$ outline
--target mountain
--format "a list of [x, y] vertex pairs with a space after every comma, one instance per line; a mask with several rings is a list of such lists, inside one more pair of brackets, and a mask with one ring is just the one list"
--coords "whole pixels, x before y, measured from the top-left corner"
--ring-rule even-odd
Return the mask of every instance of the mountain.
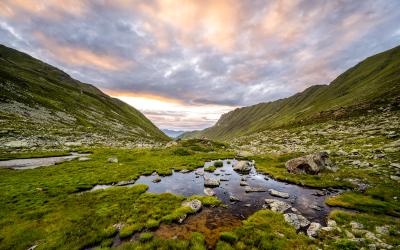
[[184, 138], [203, 137], [214, 139], [223, 140], [250, 134], [268, 129], [311, 123], [351, 115], [360, 114], [364, 110], [383, 102], [387, 102], [396, 101], [400, 95], [400, 46], [381, 53], [377, 54], [362, 61], [339, 76], [328, 85], [318, 85], [310, 87], [302, 92], [287, 98], [274, 101], [236, 109], [221, 116], [217, 123], [213, 126], [195, 134], [187, 134]]
[[0, 144], [0, 148], [9, 147], [13, 148], [24, 147], [48, 147], [89, 145], [94, 144], [132, 146], [170, 140], [165, 134], [158, 129], [155, 125], [136, 109], [117, 99], [108, 96], [92, 85], [83, 83], [72, 78], [64, 72], [17, 50], [0, 45]]
[[172, 138], [176, 138], [185, 133], [186, 131], [173, 130], [167, 129], [162, 129], [160, 130], [168, 136]]

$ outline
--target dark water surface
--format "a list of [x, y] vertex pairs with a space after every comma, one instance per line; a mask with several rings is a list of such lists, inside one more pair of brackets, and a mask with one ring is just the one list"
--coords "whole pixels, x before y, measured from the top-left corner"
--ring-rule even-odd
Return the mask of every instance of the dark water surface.
[[[204, 190], [204, 177], [211, 178], [220, 179], [220, 186], [212, 188], [216, 196], [226, 204], [226, 208], [221, 207], [215, 208], [204, 208], [200, 213], [190, 216], [181, 224], [162, 225], [154, 232], [156, 236], [171, 239], [190, 239], [191, 232], [202, 232], [205, 236], [207, 245], [212, 248], [217, 241], [220, 232], [228, 231], [241, 225], [241, 221], [260, 209], [262, 209], [266, 199], [277, 199], [287, 202], [312, 222], [318, 222], [324, 225], [326, 224], [326, 218], [329, 213], [331, 208], [324, 203], [325, 197], [338, 193], [338, 191], [325, 191], [324, 195], [316, 195], [319, 190], [300, 186], [275, 180], [263, 174], [257, 172], [253, 165], [249, 174], [243, 174], [235, 172], [232, 167], [237, 162], [234, 158], [233, 159], [219, 160], [223, 162], [223, 166], [217, 169], [212, 173], [204, 171], [204, 167], [213, 166], [215, 161], [206, 162], [203, 168], [199, 168], [194, 171], [173, 172], [171, 176], [159, 176], [155, 173], [150, 176], [142, 176], [133, 183], [119, 183], [112, 185], [97, 185], [92, 190], [102, 189], [118, 185], [122, 185], [131, 186], [135, 184], [145, 184], [149, 187], [148, 192], [153, 193], [162, 193], [169, 192], [178, 195], [186, 196], [199, 195], [205, 195]], [[286, 199], [273, 196], [269, 194], [268, 189], [273, 189], [279, 191], [288, 193], [290, 197]], [[239, 186], [243, 179], [250, 187], [259, 188], [267, 192], [245, 192], [245, 186]], [[231, 195], [240, 199], [240, 201], [232, 202], [229, 200]], [[152, 182], [160, 177], [161, 182]], [[131, 240], [137, 239], [136, 234]], [[118, 241], [117, 245], [122, 242]]]

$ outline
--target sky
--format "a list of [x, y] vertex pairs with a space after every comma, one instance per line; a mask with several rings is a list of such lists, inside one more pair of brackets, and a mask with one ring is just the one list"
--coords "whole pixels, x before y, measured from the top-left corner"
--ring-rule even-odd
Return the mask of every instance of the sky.
[[20, 50], [61, 69], [80, 81], [92, 84], [111, 96], [118, 98], [140, 110], [159, 127], [178, 130], [189, 130], [202, 129], [213, 125], [221, 114], [237, 108], [287, 97], [315, 84], [328, 84], [345, 70], [367, 57], [400, 44], [400, 0], [286, 0], [278, 1], [256, 0], [95, 0], [91, 1], [85, 0], [0, 0], [0, 43]]

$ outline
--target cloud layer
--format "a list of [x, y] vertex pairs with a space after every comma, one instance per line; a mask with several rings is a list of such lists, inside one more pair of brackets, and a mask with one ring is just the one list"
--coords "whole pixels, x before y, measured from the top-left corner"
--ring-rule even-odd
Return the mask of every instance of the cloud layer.
[[[24, 51], [61, 68], [79, 80], [91, 83], [115, 96], [123, 97], [135, 106], [144, 106], [137, 103], [144, 98], [153, 101], [153, 109], [141, 108], [159, 126], [171, 128], [201, 128], [212, 125], [219, 114], [235, 107], [273, 100], [291, 95], [311, 85], [328, 83], [347, 68], [370, 55], [398, 45], [400, 40], [400, 2], [388, 0], [341, 1], [293, 0], [270, 1], [256, 0], [252, 1], [224, 0], [156, 0], [152, 1], [120, 0], [87, 1], [71, 0], [57, 1], [3, 0], [0, 4], [0, 42], [4, 44]], [[180, 111], [167, 105], [154, 106], [160, 99], [183, 108]]]

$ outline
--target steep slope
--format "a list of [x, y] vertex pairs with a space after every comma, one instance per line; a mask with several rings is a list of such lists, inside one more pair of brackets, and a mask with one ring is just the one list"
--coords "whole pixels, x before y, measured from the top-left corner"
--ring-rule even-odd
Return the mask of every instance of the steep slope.
[[223, 115], [215, 125], [199, 133], [186, 135], [186, 137], [205, 137], [213, 139], [227, 139], [242, 135], [246, 135], [268, 129], [299, 124], [309, 123], [353, 114], [358, 111], [365, 109], [379, 102], [389, 102], [400, 95], [400, 46], [394, 48], [366, 59], [348, 70], [335, 79], [330, 85], [319, 85], [313, 86], [299, 93], [287, 98], [237, 109]]
[[30, 147], [91, 144], [116, 145], [133, 144], [140, 144], [168, 140], [168, 137], [164, 134], [142, 114], [139, 111], [119, 100], [108, 96], [93, 86], [73, 79], [64, 72], [19, 51], [0, 45], [0, 147]]

